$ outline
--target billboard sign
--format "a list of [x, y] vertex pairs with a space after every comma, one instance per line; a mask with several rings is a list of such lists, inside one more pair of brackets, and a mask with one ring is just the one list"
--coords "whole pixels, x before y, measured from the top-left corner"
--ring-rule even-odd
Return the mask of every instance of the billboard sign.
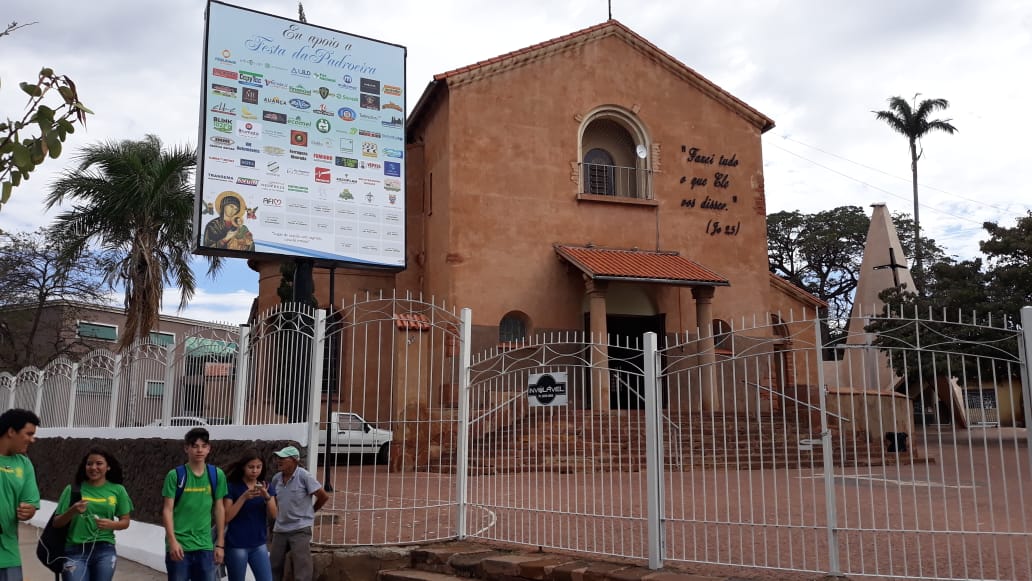
[[528, 407], [561, 407], [567, 405], [567, 372], [552, 372], [554, 373], [530, 374], [528, 384]]
[[263, 255], [309, 258], [321, 264], [400, 269], [405, 267], [405, 174], [404, 137], [405, 47], [399, 46], [233, 6], [210, 0], [207, 17], [194, 227], [196, 253], [254, 259]]

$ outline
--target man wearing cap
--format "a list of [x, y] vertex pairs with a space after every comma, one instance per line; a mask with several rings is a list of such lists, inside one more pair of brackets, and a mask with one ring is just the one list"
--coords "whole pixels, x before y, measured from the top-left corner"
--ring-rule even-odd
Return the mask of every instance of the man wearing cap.
[[329, 496], [318, 481], [306, 470], [299, 466], [300, 452], [295, 446], [288, 446], [276, 452], [279, 472], [273, 476], [270, 487], [276, 493], [279, 511], [275, 521], [270, 552], [270, 557], [274, 579], [282, 579], [287, 552], [292, 555], [293, 577], [296, 581], [311, 581], [313, 574], [310, 546], [315, 513], [329, 500]]

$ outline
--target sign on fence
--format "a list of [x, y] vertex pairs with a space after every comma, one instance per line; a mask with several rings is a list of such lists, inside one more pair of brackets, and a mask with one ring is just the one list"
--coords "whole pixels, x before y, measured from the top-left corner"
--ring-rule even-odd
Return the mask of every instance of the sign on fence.
[[530, 407], [558, 407], [567, 405], [567, 373], [563, 372], [554, 372], [556, 373], [530, 374], [528, 385], [528, 399]]

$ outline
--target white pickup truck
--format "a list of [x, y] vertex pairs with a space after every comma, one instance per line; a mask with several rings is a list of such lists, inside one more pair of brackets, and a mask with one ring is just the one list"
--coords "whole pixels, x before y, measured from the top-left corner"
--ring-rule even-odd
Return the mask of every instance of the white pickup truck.
[[[330, 454], [348, 454], [375, 455], [377, 463], [384, 464], [388, 461], [390, 444], [393, 439], [393, 432], [389, 430], [378, 429], [355, 413], [347, 412], [333, 412], [329, 429], [331, 443]], [[320, 430], [319, 441], [319, 453], [323, 455], [326, 451], [327, 430], [324, 428]]]

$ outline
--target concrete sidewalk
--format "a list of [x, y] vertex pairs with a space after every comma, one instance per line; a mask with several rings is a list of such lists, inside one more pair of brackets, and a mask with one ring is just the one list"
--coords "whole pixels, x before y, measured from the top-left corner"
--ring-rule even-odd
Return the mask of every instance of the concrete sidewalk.
[[[36, 547], [39, 534], [42, 529], [27, 524], [19, 523], [19, 545], [22, 561], [23, 577], [25, 581], [49, 581], [54, 579], [54, 574], [41, 563], [36, 556]], [[130, 560], [124, 557], [119, 557], [114, 577], [114, 581], [154, 581], [166, 579], [166, 574]]]

